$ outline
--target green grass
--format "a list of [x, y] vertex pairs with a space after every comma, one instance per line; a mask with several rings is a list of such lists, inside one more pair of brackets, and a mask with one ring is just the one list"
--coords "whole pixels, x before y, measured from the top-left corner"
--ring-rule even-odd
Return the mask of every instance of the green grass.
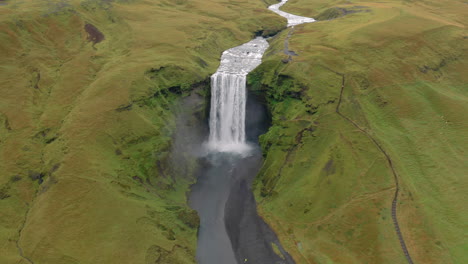
[[[266, 10], [262, 1], [240, 2], [223, 0], [167, 1], [67, 1], [11, 1], [0, 7], [0, 124], [0, 263], [29, 263], [18, 254], [17, 240], [26, 257], [37, 263], [57, 264], [72, 263], [194, 263], [198, 219], [186, 204], [186, 195], [192, 179], [178, 174], [169, 161], [172, 135], [175, 125], [173, 105], [182, 95], [187, 94], [193, 84], [204, 80], [217, 69], [222, 51], [250, 40], [258, 32], [272, 33], [285, 27], [285, 21]], [[87, 33], [84, 28], [87, 23], [93, 24], [106, 38], [95, 45], [87, 41]]]
[[467, 216], [464, 203], [467, 183], [463, 176], [468, 167], [465, 150], [467, 129], [466, 122], [467, 104], [466, 49], [463, 48], [466, 22], [462, 14], [462, 3], [458, 1], [439, 1], [411, 2], [389, 1], [382, 3], [359, 1], [311, 1], [291, 0], [283, 9], [296, 14], [314, 16], [336, 7], [348, 9], [359, 7], [370, 11], [350, 14], [333, 20], [297, 26], [289, 42], [290, 48], [300, 55], [284, 65], [282, 50], [286, 32], [275, 38], [264, 62], [248, 79], [253, 88], [266, 92], [273, 117], [273, 127], [260, 139], [266, 158], [255, 188], [261, 214], [278, 233], [283, 244], [299, 263], [406, 263], [389, 215], [394, 189], [394, 181], [389, 167], [383, 155], [367, 136], [335, 112], [341, 87], [342, 73], [347, 77], [340, 110], [378, 141], [392, 158], [401, 183], [398, 217], [408, 248], [415, 263], [465, 263]]
[[[264, 8], [275, 1], [180, 0], [90, 1], [73, 0], [64, 5], [61, 1], [11, 1], [0, 7], [0, 220], [0, 263], [29, 263], [18, 254], [17, 240], [25, 255], [36, 263], [194, 263], [197, 218], [186, 204], [186, 195], [191, 179], [183, 176], [170, 162], [171, 139], [175, 126], [174, 103], [217, 69], [221, 51], [250, 40], [258, 32], [268, 35], [284, 28], [286, 21]], [[300, 55], [287, 64], [282, 62], [286, 29], [273, 39], [263, 64], [249, 76], [250, 86], [266, 94], [273, 121], [272, 128], [260, 138], [266, 161], [254, 185], [260, 213], [278, 234], [282, 244], [298, 263], [406, 263], [392, 224], [390, 207], [394, 189], [392, 174], [384, 157], [368, 137], [335, 112], [343, 74], [347, 77], [340, 111], [354, 121], [380, 143], [392, 158], [401, 183], [398, 215], [403, 234], [415, 263], [466, 263], [466, 178], [466, 141], [467, 83], [465, 5], [460, 1], [360, 1], [290, 0], [284, 10], [300, 15], [316, 17], [334, 8], [367, 10], [326, 21], [296, 26], [288, 46]], [[91, 23], [105, 35], [104, 41], [94, 45], [87, 41], [85, 23]]]

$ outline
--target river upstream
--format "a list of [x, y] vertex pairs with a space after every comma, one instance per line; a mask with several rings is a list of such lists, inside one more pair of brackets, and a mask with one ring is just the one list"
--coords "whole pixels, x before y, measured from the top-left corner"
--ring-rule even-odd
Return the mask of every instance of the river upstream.
[[[246, 75], [260, 65], [264, 53], [269, 45], [266, 39], [259, 37], [242, 45], [225, 51], [222, 56], [220, 65], [217, 71], [211, 78], [211, 96], [209, 130], [209, 138], [201, 147], [205, 149], [205, 154], [199, 159], [201, 168], [197, 174], [197, 182], [192, 186], [189, 201], [190, 205], [200, 215], [200, 225], [197, 250], [197, 260], [199, 264], [240, 264], [244, 263], [263, 264], [290, 264], [294, 262], [290, 255], [283, 249], [275, 234], [257, 213], [255, 200], [251, 189], [251, 185], [262, 164], [262, 155], [258, 143], [258, 136], [267, 131], [269, 122], [266, 107], [253, 95], [248, 93], [246, 86]], [[311, 18], [297, 16], [278, 10], [287, 0], [283, 1], [268, 8], [274, 12], [288, 19], [288, 27], [315, 21]]]

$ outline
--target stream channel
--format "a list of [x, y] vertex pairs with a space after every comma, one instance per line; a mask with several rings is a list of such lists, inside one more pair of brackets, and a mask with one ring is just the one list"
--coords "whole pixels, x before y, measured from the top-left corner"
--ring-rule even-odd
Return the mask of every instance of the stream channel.
[[[262, 155], [258, 142], [258, 137], [267, 131], [270, 122], [265, 104], [261, 103], [261, 98], [249, 93], [246, 87], [246, 75], [260, 65], [263, 54], [269, 46], [267, 39], [258, 37], [252, 41], [225, 51], [222, 56], [220, 65], [216, 73], [211, 76], [211, 95], [209, 127], [195, 131], [188, 129], [190, 133], [175, 134], [175, 138], [183, 139], [175, 142], [180, 148], [198, 153], [198, 171], [196, 175], [197, 182], [192, 185], [189, 197], [189, 205], [198, 212], [200, 219], [197, 248], [197, 263], [202, 264], [241, 264], [245, 263], [262, 264], [291, 264], [295, 262], [283, 248], [274, 232], [257, 213], [255, 200], [251, 188], [252, 182], [262, 165]], [[288, 0], [284, 0], [269, 7], [270, 10], [288, 19], [288, 27], [304, 23], [314, 22], [312, 18], [297, 16], [278, 10]], [[186, 108], [196, 108], [200, 101], [199, 96], [194, 93], [184, 101]], [[182, 127], [187, 120], [183, 117], [178, 122]], [[193, 110], [187, 112], [193, 115]], [[188, 144], [189, 141], [197, 144]]]

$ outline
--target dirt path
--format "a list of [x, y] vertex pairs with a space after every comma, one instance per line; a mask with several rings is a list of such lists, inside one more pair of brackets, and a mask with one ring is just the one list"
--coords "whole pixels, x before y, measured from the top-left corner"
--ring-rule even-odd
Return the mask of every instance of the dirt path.
[[392, 202], [392, 206], [391, 210], [392, 218], [395, 230], [399, 239], [402, 250], [409, 264], [413, 264], [413, 261], [407, 248], [403, 235], [402, 235], [397, 217], [397, 207], [399, 191], [400, 189], [398, 177], [391, 158], [387, 152], [383, 148], [372, 135], [368, 133], [365, 129], [361, 128], [357, 123], [340, 112], [340, 108], [342, 100], [344, 90], [345, 86], [345, 74], [334, 72], [342, 77], [342, 86], [340, 92], [338, 103], [336, 107], [336, 113], [350, 123], [369, 138], [377, 147], [382, 153], [385, 157], [391, 169], [392, 173], [394, 177], [395, 185], [395, 191], [394, 196]]
[[24, 220], [18, 232], [18, 238], [16, 241], [16, 245], [19, 255], [30, 264], [34, 264], [34, 262], [28, 257], [24, 254], [24, 251], [20, 244], [20, 240], [25, 226], [28, 218], [29, 213], [32, 207], [32, 202], [28, 209], [27, 209]]

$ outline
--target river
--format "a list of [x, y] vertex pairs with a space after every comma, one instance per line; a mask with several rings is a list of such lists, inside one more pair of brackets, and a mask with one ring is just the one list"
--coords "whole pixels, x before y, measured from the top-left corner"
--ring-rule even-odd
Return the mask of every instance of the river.
[[[267, 131], [269, 123], [267, 109], [261, 102], [261, 98], [248, 93], [246, 86], [246, 75], [260, 65], [263, 54], [269, 46], [267, 39], [257, 37], [249, 42], [225, 51], [222, 55], [220, 66], [217, 71], [211, 78], [211, 96], [208, 140], [199, 146], [205, 153], [199, 159], [200, 168], [197, 174], [197, 181], [191, 188], [189, 204], [200, 215], [200, 224], [197, 248], [197, 260], [199, 264], [239, 264], [243, 263], [266, 264], [291, 264], [295, 262], [283, 248], [274, 232], [257, 213], [255, 199], [250, 187], [263, 162], [260, 148], [258, 144], [258, 136]], [[278, 10], [288, 0], [284, 0], [268, 8], [274, 12], [288, 19], [288, 27], [304, 23], [315, 22], [312, 18], [297, 16]]]

